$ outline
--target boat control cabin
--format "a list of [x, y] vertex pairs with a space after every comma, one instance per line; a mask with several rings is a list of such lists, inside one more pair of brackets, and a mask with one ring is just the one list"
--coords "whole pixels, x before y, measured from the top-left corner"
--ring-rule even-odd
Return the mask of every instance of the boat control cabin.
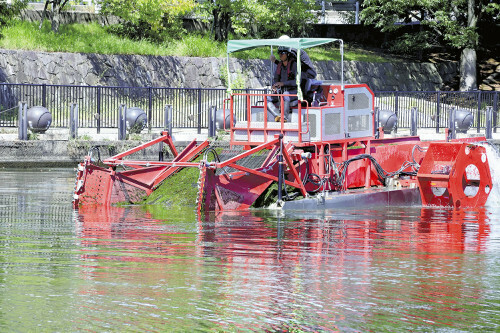
[[[334, 141], [351, 141], [355, 138], [361, 138], [374, 137], [374, 94], [366, 84], [347, 84], [343, 86], [339, 84], [322, 83], [317, 92], [322, 95], [309, 105], [309, 101], [304, 101], [291, 106], [291, 114], [286, 116], [281, 112], [281, 120], [277, 122], [274, 115], [267, 108], [267, 96], [274, 96], [270, 94], [232, 94], [229, 100], [229, 107], [231, 119], [230, 140], [232, 145], [258, 145], [272, 140], [281, 132], [284, 136], [284, 142], [291, 142], [295, 144]], [[278, 110], [283, 110], [283, 95], [274, 95], [279, 97], [279, 101], [276, 105]], [[238, 119], [237, 114], [244, 114], [244, 119]], [[244, 105], [244, 110], [238, 110], [238, 105]], [[244, 99], [244, 103], [236, 103]], [[256, 99], [258, 103], [250, 103]]]

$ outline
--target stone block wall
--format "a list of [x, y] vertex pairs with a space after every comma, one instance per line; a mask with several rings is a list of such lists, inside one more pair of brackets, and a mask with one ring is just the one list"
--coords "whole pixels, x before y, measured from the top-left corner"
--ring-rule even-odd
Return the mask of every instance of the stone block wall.
[[[30, 51], [0, 49], [0, 83], [58, 84], [69, 85], [153, 87], [220, 88], [225, 87], [226, 58], [177, 57], [173, 56], [109, 55], [96, 54], [35, 52]], [[390, 63], [368, 63], [349, 61], [344, 63], [345, 81], [351, 83], [366, 83], [375, 91], [430, 91], [441, 90], [458, 75], [458, 65], [452, 62], [439, 64], [394, 62]], [[231, 58], [229, 65], [232, 82], [238, 82], [241, 88], [263, 87], [270, 84], [271, 73], [269, 60], [243, 60]], [[341, 63], [332, 61], [315, 62], [319, 80], [340, 80]]]

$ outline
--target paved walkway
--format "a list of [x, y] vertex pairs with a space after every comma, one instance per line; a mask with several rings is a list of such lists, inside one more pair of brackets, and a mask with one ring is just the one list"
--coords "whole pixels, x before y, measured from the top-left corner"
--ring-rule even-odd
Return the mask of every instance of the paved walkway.
[[[98, 135], [96, 128], [80, 128], [77, 135], [82, 139], [90, 141], [97, 141], [108, 140], [113, 141], [118, 140], [118, 129], [102, 129]], [[194, 139], [205, 140], [208, 135], [207, 129], [202, 129], [200, 133], [195, 129], [173, 129], [173, 135], [174, 141], [185, 142], [189, 142]], [[49, 129], [46, 133], [37, 135], [37, 140], [68, 140], [69, 136], [69, 129]], [[443, 128], [438, 134], [434, 129], [418, 129], [417, 134], [423, 141], [438, 140], [445, 140], [445, 133]], [[11, 128], [0, 128], [0, 140], [5, 141], [18, 141], [18, 136], [17, 129]], [[144, 140], [149, 140], [159, 135], [162, 130], [161, 128], [155, 128], [149, 133], [145, 131], [139, 135], [133, 135]], [[484, 130], [479, 133], [474, 129], [469, 131], [465, 134], [461, 133], [457, 133], [457, 138], [485, 136]], [[397, 137], [410, 135], [410, 129], [399, 129], [397, 133], [386, 135], [384, 137]], [[493, 133], [492, 140], [500, 142], [500, 131]]]

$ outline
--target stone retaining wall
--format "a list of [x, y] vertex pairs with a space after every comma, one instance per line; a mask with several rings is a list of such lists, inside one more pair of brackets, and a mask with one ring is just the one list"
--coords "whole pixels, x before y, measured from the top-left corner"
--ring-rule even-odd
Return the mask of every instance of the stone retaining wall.
[[[40, 52], [0, 49], [0, 83], [61, 84], [65, 85], [140, 86], [202, 88], [221, 88], [226, 85], [223, 81], [226, 58], [210, 58], [163, 56], [117, 55], [85, 54], [80, 53]], [[344, 63], [345, 81], [352, 83], [366, 83], [375, 91], [429, 91], [442, 90], [458, 73], [458, 64], [452, 62], [439, 64], [394, 62], [390, 63], [368, 63], [349, 61]], [[269, 86], [270, 76], [270, 60], [243, 60], [230, 58], [230, 69], [233, 82], [240, 82], [240, 88]], [[315, 62], [319, 80], [339, 80], [340, 63], [331, 61]]]
[[[45, 140], [43, 141], [0, 141], [0, 168], [5, 167], [22, 167], [45, 166], [58, 167], [77, 166], [84, 158], [88, 154], [90, 147], [98, 147], [101, 155], [101, 159], [105, 159], [144, 143], [144, 142], [131, 140], [125, 141], [98, 141], [76, 140]], [[154, 161], [158, 160], [158, 146], [151, 146], [133, 155], [135, 160], [147, 160]], [[184, 148], [185, 144], [180, 142], [177, 148], [180, 150]], [[166, 155], [165, 160], [171, 159], [171, 155]], [[97, 159], [97, 153], [94, 157]]]

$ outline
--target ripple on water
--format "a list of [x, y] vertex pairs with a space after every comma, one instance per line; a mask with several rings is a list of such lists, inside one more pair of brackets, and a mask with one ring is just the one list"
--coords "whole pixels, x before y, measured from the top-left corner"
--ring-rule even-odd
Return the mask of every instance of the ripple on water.
[[500, 228], [500, 210], [490, 206], [480, 210], [453, 210], [417, 207], [289, 212], [258, 211], [216, 214], [199, 221], [194, 213], [135, 207], [95, 207], [73, 211], [70, 204], [74, 171], [12, 171], [0, 174], [0, 277], [2, 321], [0, 327], [4, 331], [87, 331], [334, 331], [371, 331], [498, 330], [498, 311]]

